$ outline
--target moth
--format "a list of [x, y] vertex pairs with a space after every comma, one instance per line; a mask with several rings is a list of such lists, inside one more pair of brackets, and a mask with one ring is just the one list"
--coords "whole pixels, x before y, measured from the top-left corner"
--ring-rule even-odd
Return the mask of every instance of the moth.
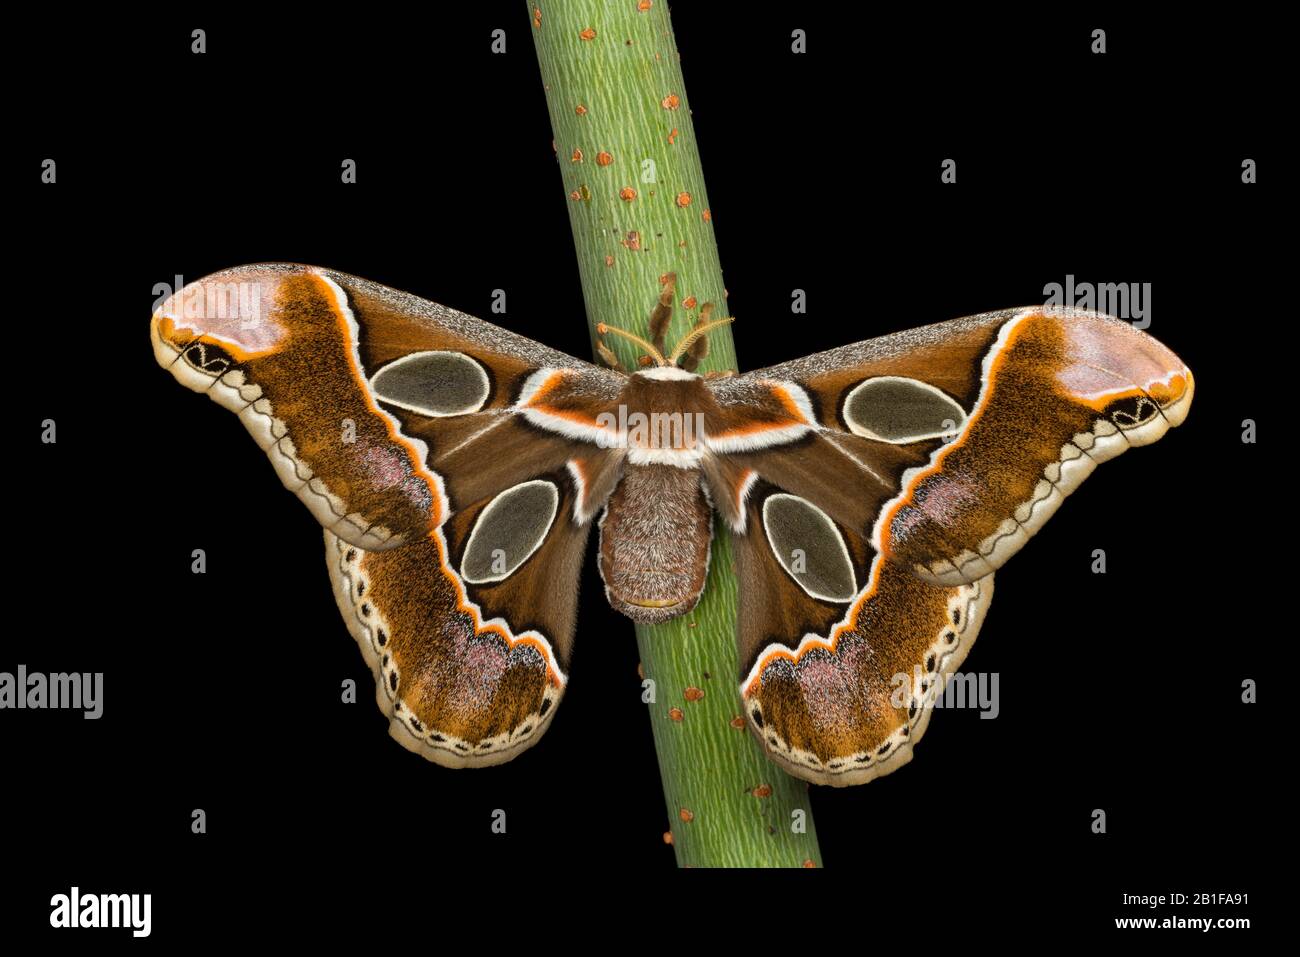
[[739, 688], [747, 723], [772, 759], [799, 778], [832, 786], [863, 783], [907, 763], [943, 683], [968, 654], [990, 604], [994, 574], [1101, 462], [1159, 438], [1188, 415], [1193, 374], [1172, 352], [1125, 322], [1093, 313], [1040, 307], [994, 312], [911, 329], [741, 375], [707, 378], [692, 371], [716, 322], [705, 314], [670, 353], [663, 342], [673, 301], [670, 276], [653, 309], [647, 365], [632, 372], [589, 364], [447, 307], [343, 273], [295, 264], [259, 264], [218, 272], [172, 295], [150, 321], [154, 356], [183, 384], [236, 413], [288, 487], [323, 525], [328, 570], [340, 612], [377, 679], [377, 700], [400, 744], [443, 766], [498, 765], [538, 742], [567, 685], [575, 631], [579, 576], [592, 526], [599, 537], [598, 565], [611, 606], [638, 622], [656, 622], [691, 611], [705, 586], [715, 513], [733, 539], [739, 590]]

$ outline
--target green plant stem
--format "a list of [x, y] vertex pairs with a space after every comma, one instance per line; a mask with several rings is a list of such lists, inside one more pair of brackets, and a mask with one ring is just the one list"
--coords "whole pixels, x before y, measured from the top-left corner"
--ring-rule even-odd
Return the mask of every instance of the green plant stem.
[[[648, 319], [666, 273], [678, 276], [669, 345], [687, 333], [704, 303], [715, 303], [714, 319], [729, 314], [689, 104], [665, 0], [654, 0], [644, 11], [637, 0], [533, 0], [527, 6], [543, 78], [594, 346], [597, 323], [609, 323], [648, 338]], [[680, 866], [821, 866], [806, 784], [788, 776], [766, 758], [741, 719], [736, 642], [737, 589], [728, 532], [716, 525], [706, 593], [694, 611], [657, 627], [636, 626], [644, 677], [653, 681], [655, 699], [649, 706], [675, 852]], [[697, 372], [736, 370], [730, 326], [711, 332], [709, 353]], [[613, 335], [603, 338], [625, 366], [633, 366], [641, 349]]]

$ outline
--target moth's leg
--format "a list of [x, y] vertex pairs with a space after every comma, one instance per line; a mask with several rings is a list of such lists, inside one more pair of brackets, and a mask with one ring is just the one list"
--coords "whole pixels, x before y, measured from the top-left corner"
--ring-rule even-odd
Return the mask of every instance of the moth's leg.
[[[696, 339], [690, 346], [687, 352], [681, 359], [679, 364], [686, 371], [693, 372], [708, 353], [708, 338], [706, 334]], [[710, 320], [714, 305], [711, 301], [702, 306], [697, 320], [692, 328], [697, 329], [707, 324]]]
[[598, 357], [604, 365], [616, 371], [623, 372], [629, 371], [622, 366], [614, 352], [602, 341], [598, 340], [596, 344], [596, 351]]
[[650, 316], [649, 325], [652, 342], [661, 354], [667, 355], [665, 338], [672, 315], [672, 306], [675, 293], [676, 273], [670, 272], [663, 277], [661, 294]]

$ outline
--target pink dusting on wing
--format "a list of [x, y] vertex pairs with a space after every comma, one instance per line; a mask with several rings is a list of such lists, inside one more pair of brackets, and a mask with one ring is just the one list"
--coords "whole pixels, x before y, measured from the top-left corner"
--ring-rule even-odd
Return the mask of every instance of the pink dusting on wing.
[[955, 475], [944, 475], [928, 478], [924, 484], [924, 499], [918, 502], [914, 496], [914, 506], [922, 512], [927, 519], [941, 525], [950, 525], [955, 523], [966, 509], [978, 500], [978, 488], [971, 483]]
[[1067, 394], [1082, 396], [1099, 396], [1112, 391], [1129, 389], [1136, 385], [1148, 387], [1183, 366], [1176, 356], [1160, 343], [1124, 322], [1109, 321], [1093, 316], [1077, 316], [1066, 320], [1068, 364], [1055, 375]]
[[850, 672], [845, 669], [841, 661], [822, 655], [804, 657], [798, 669], [798, 678], [807, 708], [816, 726], [820, 728], [831, 728], [843, 724], [847, 714], [854, 706], [857, 696]]
[[429, 509], [433, 503], [429, 483], [411, 470], [408, 456], [404, 450], [385, 445], [368, 444], [360, 453], [366, 475], [375, 486], [382, 489], [398, 488], [417, 509]]
[[166, 299], [158, 308], [159, 315], [169, 318], [177, 330], [188, 330], [234, 346], [251, 355], [261, 354], [278, 346], [286, 336], [286, 329], [272, 318], [280, 278], [272, 273], [253, 269], [245, 269], [216, 274], [189, 284]]
[[[836, 659], [848, 674], [860, 674], [860, 669], [866, 668], [868, 661], [875, 653], [867, 643], [850, 635], [841, 638], [837, 646]], [[863, 620], [860, 616], [859, 623]]]
[[505, 647], [499, 639], [479, 639], [469, 641], [462, 655], [458, 657], [459, 666], [457, 670], [455, 684], [449, 697], [453, 708], [473, 710], [484, 708], [492, 703], [500, 681], [506, 669], [508, 656]]
[[460, 661], [466, 654], [473, 632], [468, 616], [459, 613], [448, 617], [441, 630], [442, 637], [449, 650], [448, 658], [453, 661]]
[[925, 517], [919, 510], [910, 506], [903, 506], [896, 514], [890, 526], [890, 534], [897, 544], [904, 542], [913, 530], [924, 523]]
[[381, 488], [387, 488], [401, 484], [407, 476], [407, 471], [404, 457], [392, 448], [383, 446], [370, 445], [362, 451], [362, 458], [368, 476]]

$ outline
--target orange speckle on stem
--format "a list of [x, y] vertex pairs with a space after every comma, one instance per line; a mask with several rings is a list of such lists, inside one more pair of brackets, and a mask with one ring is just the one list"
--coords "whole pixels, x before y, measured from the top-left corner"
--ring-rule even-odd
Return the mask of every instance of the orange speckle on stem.
[[582, 200], [581, 193], [575, 189], [569, 195], [571, 200], [576, 201]]
[[674, 145], [676, 136], [678, 135], [678, 128], [673, 128], [670, 132], [668, 136], [668, 141], [669, 145]]
[[679, 817], [681, 821], [689, 823], [693, 820], [694, 816], [692, 812], [689, 809], [682, 807], [679, 812]]
[[654, 361], [649, 355], [642, 355], [638, 357], [638, 364], [643, 367], [649, 367], [654, 365]]
[[542, 17], [542, 13], [539, 7], [534, 7], [533, 14], [533, 25], [535, 29], [540, 28]]
[[676, 203], [679, 208], [683, 208], [688, 207], [691, 203], [691, 195], [685, 191], [677, 193], [676, 199]]
[[677, 109], [680, 103], [680, 98], [675, 94], [670, 93], [661, 100], [661, 105], [663, 108], [673, 110]]
[[635, 199], [637, 195], [635, 190], [629, 186], [625, 186], [619, 191], [619, 196], [622, 200], [630, 202]]
[[591, 27], [587, 27], [578, 34], [580, 38], [585, 41], [590, 41], [596, 37], [596, 31]]
[[681, 722], [684, 718], [684, 713], [680, 708], [674, 707], [669, 710], [669, 715], [670, 719], [676, 722]]
[[703, 211], [702, 218], [704, 222], [711, 222], [711, 211], [707, 208]]
[[735, 715], [730, 722], [730, 726], [735, 729], [743, 730], [745, 726], [745, 719], [740, 715]]
[[628, 232], [627, 236], [623, 243], [630, 251], [640, 251], [641, 247], [640, 237], [638, 231], [633, 230]]
[[572, 153], [571, 158], [571, 162], [583, 162], [583, 151], [579, 148], [575, 148]]
[[807, 859], [803, 862], [802, 867], [807, 868], [815, 868], [816, 864], [810, 859]]
[[597, 154], [596, 161], [597, 165], [603, 167], [611, 165], [613, 161], [612, 155], [606, 151], [602, 151]]
[[646, 12], [651, 9], [652, 5], [653, 5], [652, 0], [638, 0], [637, 8], [639, 12]]
[[763, 784], [754, 788], [751, 793], [755, 798], [766, 798], [771, 796], [772, 792], [771, 785]]
[[663, 842], [668, 845], [673, 845], [673, 837], [671, 831], [665, 831], [663, 834]]
[[691, 702], [700, 700], [705, 696], [705, 692], [697, 687], [691, 686], [686, 688], [683, 695], [686, 701]]
[[580, 116], [586, 115], [588, 111], [585, 105], [579, 104], [575, 107], [575, 113]]
[[605, 260], [605, 265], [608, 267], [612, 267], [614, 264], [614, 257], [611, 255], [606, 255]]
[[697, 304], [697, 298], [693, 296], [689, 296], [681, 302], [685, 309], [693, 309]]

